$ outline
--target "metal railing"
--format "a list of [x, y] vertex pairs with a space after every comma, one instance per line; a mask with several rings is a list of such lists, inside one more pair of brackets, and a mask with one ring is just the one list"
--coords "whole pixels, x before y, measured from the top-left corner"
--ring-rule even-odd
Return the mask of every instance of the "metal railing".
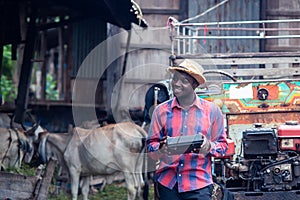
[[[199, 39], [205, 39], [203, 40], [214, 39], [272, 39], [279, 39], [296, 38], [300, 38], [300, 19], [269, 20], [247, 21], [238, 21], [218, 22], [196, 23], [184, 23], [178, 22], [174, 17], [169, 17], [168, 22], [170, 35], [171, 45], [171, 51], [173, 56], [176, 49], [176, 54], [179, 55], [192, 54], [196, 53], [196, 44]], [[245, 35], [236, 35], [235, 31], [239, 31], [239, 33], [245, 31]], [[291, 27], [285, 23], [295, 23], [295, 27]], [[273, 28], [271, 24], [274, 24], [279, 27]]]

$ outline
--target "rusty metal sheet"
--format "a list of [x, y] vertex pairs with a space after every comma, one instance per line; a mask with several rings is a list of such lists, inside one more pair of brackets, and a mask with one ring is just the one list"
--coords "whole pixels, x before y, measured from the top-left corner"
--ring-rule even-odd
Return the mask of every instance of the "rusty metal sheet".
[[256, 113], [260, 112], [263, 113], [283, 111], [300, 111], [300, 81], [286, 80], [281, 81], [257, 81], [249, 82], [233, 83], [229, 83], [223, 84], [223, 96], [222, 101], [224, 102], [223, 111], [225, 113]]
[[207, 95], [201, 95], [199, 96], [210, 101], [219, 101], [219, 104], [224, 114], [242, 114], [282, 112], [295, 111], [300, 111], [300, 80], [278, 80], [276, 81], [272, 80], [266, 81], [265, 79], [261, 81], [248, 81], [224, 83], [222, 85], [222, 90], [219, 94]]
[[238, 114], [232, 115], [230, 114], [226, 115], [227, 120], [227, 124], [228, 126], [236, 124], [250, 124], [259, 123], [268, 124], [272, 126], [273, 126], [284, 123], [287, 121], [294, 121], [300, 119], [300, 111], [296, 112], [292, 111], [288, 111], [284, 112], [273, 112], [267, 113], [269, 112], [263, 113], [256, 113]]
[[[229, 1], [217, 8], [212, 10], [201, 17], [191, 21], [192, 22], [200, 22], [204, 23], [211, 22], [239, 21], [243, 20], [248, 19], [256, 20], [260, 18], [260, 0], [240, 0], [238, 1]], [[259, 40], [214, 40], [216, 39], [207, 40], [203, 39], [198, 41], [198, 45], [202, 47], [202, 51], [206, 51], [208, 53], [225, 53], [232, 52], [230, 53], [243, 52], [259, 52]], [[219, 1], [213, 1], [199, 0], [197, 1], [189, 1], [189, 17], [193, 17], [199, 15], [199, 13], [203, 13], [209, 9], [215, 6]], [[257, 34], [255, 32], [243, 31], [237, 31], [233, 33], [230, 31], [224, 31], [223, 35], [230, 35], [232, 34], [248, 36]], [[211, 30], [209, 25], [206, 30], [202, 30], [201, 35], [206, 36], [218, 35], [221, 33], [217, 30]], [[250, 27], [253, 25], [239, 25], [239, 27]], [[240, 66], [243, 68], [245, 66]], [[255, 25], [256, 27], [259, 25]], [[254, 67], [258, 67], [258, 65]]]

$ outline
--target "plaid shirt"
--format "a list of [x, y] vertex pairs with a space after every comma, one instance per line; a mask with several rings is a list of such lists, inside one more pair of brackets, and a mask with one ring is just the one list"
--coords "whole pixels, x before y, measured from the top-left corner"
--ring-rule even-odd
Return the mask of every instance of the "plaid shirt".
[[[211, 156], [217, 156], [224, 155], [227, 149], [226, 134], [224, 130], [224, 125], [223, 116], [220, 109], [214, 104], [198, 97], [196, 99], [188, 110], [184, 110], [178, 103], [176, 97], [157, 106], [153, 113], [147, 141], [147, 149], [153, 159], [159, 159], [160, 163], [156, 173], [157, 181], [166, 187], [172, 189], [177, 181], [178, 185], [178, 192], [184, 192], [199, 189], [209, 185], [213, 183], [211, 168]], [[167, 135], [171, 137], [183, 135], [190, 135], [197, 134], [201, 133], [206, 136], [211, 143], [211, 148], [209, 153], [206, 157], [202, 154], [191, 153], [178, 155], [171, 155], [163, 154], [159, 149], [159, 143], [162, 138]]]

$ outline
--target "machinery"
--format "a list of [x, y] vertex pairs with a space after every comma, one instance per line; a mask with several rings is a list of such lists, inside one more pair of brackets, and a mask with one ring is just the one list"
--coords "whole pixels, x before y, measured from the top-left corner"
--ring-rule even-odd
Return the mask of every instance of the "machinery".
[[243, 155], [239, 154], [234, 157], [231, 150], [232, 148], [232, 143], [230, 143], [229, 152], [223, 158], [215, 160], [215, 174], [218, 180], [226, 183], [226, 187], [235, 191], [249, 191], [256, 192], [269, 191], [267, 192], [275, 191], [296, 190], [300, 190], [300, 124], [294, 121], [290, 121], [282, 125], [280, 125], [276, 128], [263, 128], [261, 124], [255, 124], [254, 128], [244, 130], [242, 134], [242, 145]]
[[[209, 47], [227, 45], [230, 50], [230, 39], [241, 41], [250, 46], [254, 46], [259, 43], [259, 40], [287, 38], [299, 38], [298, 34], [290, 32], [286, 35], [282, 35], [279, 25], [275, 32], [266, 33], [267, 29], [261, 30], [265, 33], [256, 36], [257, 31], [261, 31], [260, 26], [270, 27], [274, 24], [288, 24], [292, 21], [298, 23], [300, 20], [278, 20], [219, 22], [191, 23], [179, 22], [170, 17], [168, 22], [171, 45], [170, 66], [176, 66], [184, 59], [192, 59], [203, 66], [207, 81], [196, 90], [198, 96], [217, 104], [223, 112], [229, 146], [227, 152], [224, 156], [213, 159], [213, 173], [216, 183], [220, 183], [224, 189], [234, 194], [234, 199], [292, 199], [300, 199], [300, 72], [300, 56], [299, 52], [288, 51], [284, 52], [240, 52], [214, 53], [213, 49], [208, 54]], [[203, 33], [208, 30], [209, 36]], [[247, 29], [247, 34], [241, 34]], [[205, 43], [206, 49], [201, 46]], [[250, 30], [246, 25], [252, 26]]]
[[231, 83], [222, 83], [221, 93], [207, 95], [199, 94], [202, 98], [219, 103], [224, 115], [225, 120], [229, 146], [226, 155], [219, 158], [214, 158], [213, 163], [213, 169], [215, 180], [223, 185], [234, 194], [235, 199], [282, 199], [283, 195], [288, 199], [299, 199], [300, 195], [300, 114], [299, 110], [300, 106], [300, 82], [296, 80], [265, 80], [248, 82], [243, 81]]

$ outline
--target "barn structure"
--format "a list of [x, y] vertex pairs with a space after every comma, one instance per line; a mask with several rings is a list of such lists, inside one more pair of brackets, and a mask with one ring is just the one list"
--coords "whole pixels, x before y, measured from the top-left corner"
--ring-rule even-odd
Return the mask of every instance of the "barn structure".
[[[76, 1], [62, 0], [37, 1], [33, 0], [0, 0], [0, 37], [1, 61], [3, 53], [3, 45], [12, 45], [12, 60], [16, 60], [17, 69], [19, 69], [19, 77], [16, 81], [18, 86], [18, 94], [15, 103], [8, 111], [15, 114], [15, 123], [26, 123], [24, 113], [29, 109], [48, 130], [55, 131], [65, 131], [69, 123], [73, 125], [72, 112], [72, 104], [82, 112], [91, 107], [102, 118], [106, 110], [104, 107], [106, 94], [112, 93], [105, 90], [108, 78], [106, 70], [104, 73], [106, 62], [106, 43], [90, 64], [94, 69], [86, 70], [78, 80], [77, 88], [73, 88], [75, 79], [81, 65], [86, 57], [97, 45], [106, 40], [109, 34], [115, 34], [122, 30], [129, 31], [133, 24], [146, 29], [147, 25], [142, 15], [139, 5], [133, 1], [101, 0]], [[87, 103], [88, 96], [81, 97], [74, 103], [72, 97], [76, 90], [82, 91], [90, 89], [84, 87], [88, 85], [95, 85], [97, 98], [93, 99], [92, 105]], [[54, 82], [54, 90], [48, 91], [49, 76]], [[103, 70], [102, 75], [94, 71], [96, 69]], [[117, 77], [120, 69], [116, 69], [115, 75]], [[89, 120], [83, 116], [81, 120]], [[7, 111], [7, 108], [1, 109]], [[78, 95], [73, 98], [77, 99]], [[115, 66], [106, 68], [114, 68]]]
[[[282, 0], [196, 0], [138, 0], [134, 1], [100, 0], [76, 1], [62, 0], [49, 0], [41, 2], [33, 0], [0, 0], [1, 17], [0, 46], [12, 44], [12, 58], [16, 60], [20, 68], [19, 91], [15, 106], [16, 121], [22, 122], [24, 110], [30, 109], [43, 126], [54, 132], [65, 132], [69, 124], [74, 124], [78, 125], [85, 121], [92, 120], [102, 120], [121, 121], [128, 118], [139, 121], [144, 105], [144, 97], [148, 88], [155, 83], [162, 82], [167, 85], [168, 75], [165, 70], [170, 63], [170, 56], [172, 52], [171, 40], [172, 36], [168, 24], [170, 17], [181, 22], [190, 18], [192, 22], [202, 23], [204, 27], [198, 32], [202, 39], [198, 40], [199, 53], [211, 56], [222, 55], [213, 59], [222, 62], [231, 59], [239, 53], [247, 53], [247, 57], [262, 56], [262, 52], [268, 52], [267, 56], [278, 61], [284, 58], [292, 59], [298, 56], [300, 39], [296, 38], [280, 38], [268, 39], [254, 38], [264, 33], [263, 28], [269, 28], [269, 35], [283, 35], [298, 34], [298, 22], [280, 23], [274, 23], [268, 27], [260, 23], [242, 26], [238, 23], [233, 26], [234, 31], [227, 29], [223, 32], [209, 27], [208, 23], [232, 21], [289, 20], [300, 18], [299, 2], [295, 0], [288, 1]], [[263, 69], [266, 74], [270, 69], [279, 71], [283, 69], [289, 68], [292, 76], [299, 75], [298, 66], [299, 61], [294, 63], [242, 65], [232, 63], [225, 66], [219, 66], [213, 65], [214, 69], [221, 67], [231, 73], [237, 73], [236, 69]], [[243, 39], [209, 38], [209, 36], [221, 36], [221, 34], [246, 37]], [[55, 84], [55, 90], [49, 89], [49, 82]]]

